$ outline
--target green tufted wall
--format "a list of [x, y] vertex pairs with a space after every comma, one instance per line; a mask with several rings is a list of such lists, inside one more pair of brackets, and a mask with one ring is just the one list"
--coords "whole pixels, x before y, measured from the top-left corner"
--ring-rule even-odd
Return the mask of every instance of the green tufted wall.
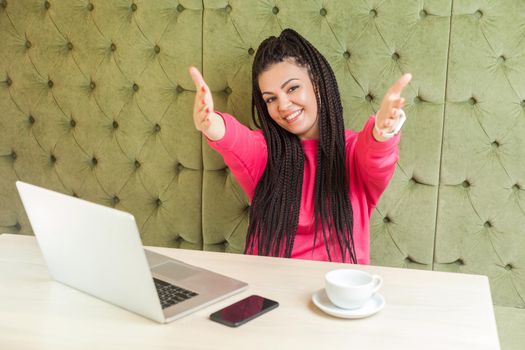
[[175, 5], [172, 1], [149, 1], [138, 3], [123, 1], [104, 2], [68, 1], [2, 1], [0, 8], [0, 23], [3, 36], [0, 54], [2, 85], [0, 89], [1, 138], [0, 226], [4, 232], [31, 232], [13, 184], [16, 178], [131, 212], [137, 219], [145, 244], [193, 248], [202, 248], [201, 223], [202, 166], [200, 134], [192, 127], [193, 84], [187, 73], [189, 64], [201, 66], [202, 5], [201, 1], [185, 1]]
[[0, 0], [0, 232], [28, 233], [32, 232], [13, 184], [19, 179], [130, 212], [136, 217], [145, 244], [233, 252], [242, 251], [247, 224], [249, 202], [218, 155], [210, 149], [193, 126], [191, 115], [195, 90], [186, 69], [191, 65], [199, 67], [213, 92], [217, 110], [229, 111], [245, 124], [250, 125], [250, 69], [255, 50], [263, 39], [291, 26], [312, 41], [329, 60], [338, 78], [348, 128], [360, 129], [369, 115], [376, 111], [383, 93], [403, 72], [412, 72], [414, 79], [406, 90], [408, 120], [404, 127], [397, 170], [371, 219], [372, 264], [489, 275], [503, 349], [521, 349], [524, 345], [525, 297], [525, 201], [525, 60], [525, 3], [521, 0], [400, 0], [285, 0], [111, 0]]
[[525, 266], [525, 47], [525, 1], [454, 1], [450, 40], [439, 191], [435, 249], [435, 269], [439, 270], [483, 274], [489, 276], [503, 348], [525, 349], [525, 276], [522, 271]]

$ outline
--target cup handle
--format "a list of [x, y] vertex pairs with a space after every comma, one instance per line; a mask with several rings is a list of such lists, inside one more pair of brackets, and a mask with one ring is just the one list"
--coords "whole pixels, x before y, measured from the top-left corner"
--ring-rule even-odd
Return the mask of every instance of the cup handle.
[[382, 284], [382, 277], [378, 275], [373, 275], [373, 277], [374, 285], [372, 293], [374, 294], [378, 291]]

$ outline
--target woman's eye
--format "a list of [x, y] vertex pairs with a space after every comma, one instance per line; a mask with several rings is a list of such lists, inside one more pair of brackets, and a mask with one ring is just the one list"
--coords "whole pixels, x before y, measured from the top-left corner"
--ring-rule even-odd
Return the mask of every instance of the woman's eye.
[[267, 101], [264, 101], [268, 104], [274, 101], [276, 99], [273, 97], [271, 97], [265, 100]]
[[300, 87], [297, 85], [295, 86], [290, 87], [288, 91], [289, 93], [294, 91]]

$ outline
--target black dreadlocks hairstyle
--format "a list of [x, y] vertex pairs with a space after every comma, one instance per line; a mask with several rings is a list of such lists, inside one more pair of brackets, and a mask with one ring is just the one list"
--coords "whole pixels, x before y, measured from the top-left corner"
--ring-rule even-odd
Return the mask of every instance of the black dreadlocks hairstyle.
[[252, 69], [253, 92], [252, 97], [252, 119], [257, 126], [262, 129], [267, 145], [268, 153], [268, 161], [264, 172], [256, 187], [250, 211], [250, 219], [245, 249], [245, 253], [253, 253], [256, 248], [259, 255], [290, 257], [298, 225], [302, 191], [304, 164], [304, 152], [298, 137], [279, 126], [270, 116], [262, 96], [258, 82], [259, 76], [273, 65], [285, 61], [290, 61], [301, 67], [306, 67], [313, 84], [318, 107], [319, 139], [315, 185], [315, 199], [314, 212], [315, 234], [312, 250], [316, 243], [319, 227], [327, 250], [328, 258], [332, 260], [333, 253], [339, 253], [343, 261], [357, 262], [353, 238], [353, 213], [348, 192], [349, 179], [345, 170], [345, 139], [342, 106], [335, 76], [328, 62], [316, 48], [294, 30], [286, 29], [278, 37], [272, 36], [263, 41], [257, 50]]

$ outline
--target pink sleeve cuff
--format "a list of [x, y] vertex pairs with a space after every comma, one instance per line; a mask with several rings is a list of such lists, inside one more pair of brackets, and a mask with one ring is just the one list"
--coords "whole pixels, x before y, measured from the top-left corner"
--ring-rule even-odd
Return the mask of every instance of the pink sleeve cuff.
[[236, 122], [232, 116], [227, 113], [223, 112], [219, 112], [215, 111], [223, 120], [225, 124], [225, 128], [226, 132], [222, 139], [218, 140], [211, 140], [206, 137], [208, 144], [214, 149], [218, 149], [229, 150], [233, 148], [237, 139], [237, 128], [238, 122]]

